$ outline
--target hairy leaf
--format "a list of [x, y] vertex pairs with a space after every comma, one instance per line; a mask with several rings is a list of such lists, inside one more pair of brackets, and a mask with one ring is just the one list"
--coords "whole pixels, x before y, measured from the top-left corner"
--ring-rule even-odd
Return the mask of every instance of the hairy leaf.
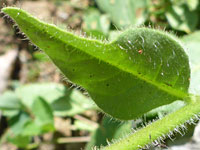
[[188, 96], [187, 91], [188, 91], [190, 72], [188, 59], [181, 45], [177, 42], [175, 38], [163, 32], [152, 29], [145, 28], [129, 29], [120, 34], [115, 40], [107, 43], [101, 41], [79, 37], [69, 32], [67, 32], [52, 25], [47, 24], [38, 20], [22, 10], [17, 8], [8, 7], [1, 10], [11, 16], [17, 23], [19, 27], [30, 39], [30, 40], [44, 51], [69, 80], [85, 88], [89, 93], [92, 98], [101, 109], [114, 117], [124, 120], [134, 119], [151, 110], [156, 107], [170, 103], [177, 100], [182, 100]]
[[158, 143], [168, 137], [171, 138], [174, 134], [175, 133], [182, 134], [187, 128], [186, 124], [193, 124], [197, 121], [199, 120], [200, 104], [200, 97], [196, 96], [192, 96], [194, 97], [189, 97], [191, 98], [189, 103], [183, 107], [176, 111], [168, 115], [161, 119], [154, 122], [139, 130], [125, 138], [110, 145], [101, 149], [102, 150], [133, 150], [144, 149], [148, 149], [149, 146], [146, 144], [153, 144]]

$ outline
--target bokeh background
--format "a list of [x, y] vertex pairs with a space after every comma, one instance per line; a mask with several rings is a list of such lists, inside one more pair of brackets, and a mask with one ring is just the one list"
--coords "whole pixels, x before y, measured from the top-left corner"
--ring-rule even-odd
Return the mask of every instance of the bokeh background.
[[[123, 137], [127, 134], [143, 126], [145, 122], [150, 122], [178, 109], [184, 105], [181, 103], [175, 103], [169, 106], [165, 106], [147, 114], [137, 120], [125, 122], [121, 122], [113, 119], [101, 113], [83, 89], [68, 82], [65, 78], [50, 61], [46, 55], [41, 52], [38, 48], [30, 43], [25, 36], [19, 30], [11, 19], [3, 14], [0, 14], [0, 150], [79, 150], [81, 149], [90, 150], [91, 148], [108, 145], [108, 141], [116, 140]], [[46, 22], [55, 24], [59, 27], [78, 34], [91, 37], [102, 40], [113, 40], [123, 30], [131, 26], [132, 27], [144, 26], [167, 31], [175, 34], [186, 47], [186, 53], [189, 55], [191, 68], [191, 83], [189, 91], [194, 94], [200, 94], [200, 1], [198, 0], [0, 0], [0, 9], [6, 6], [16, 6], [26, 10], [30, 13]], [[200, 128], [198, 122], [194, 122], [194, 124], [188, 125], [187, 133], [183, 138], [181, 134], [185, 134], [183, 130], [179, 135], [172, 135], [173, 142], [169, 139], [165, 139], [165, 145], [174, 150], [200, 150]], [[165, 149], [160, 145], [152, 145], [152, 149]]]

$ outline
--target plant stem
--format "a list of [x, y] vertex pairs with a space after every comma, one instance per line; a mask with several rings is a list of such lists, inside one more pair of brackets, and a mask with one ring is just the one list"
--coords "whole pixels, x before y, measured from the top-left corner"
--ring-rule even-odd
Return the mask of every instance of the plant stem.
[[199, 117], [197, 116], [200, 111], [200, 97], [195, 96], [195, 98], [191, 100], [188, 104], [175, 112], [172, 113], [168, 115], [161, 119], [154, 122], [139, 130], [125, 138], [121, 140], [106, 147], [104, 147], [100, 150], [137, 150], [146, 146], [147, 145], [160, 138], [164, 139], [167, 135], [171, 136], [168, 134], [174, 132], [172, 131], [180, 132], [179, 127], [185, 123], [192, 122], [195, 116], [196, 116], [197, 119]]

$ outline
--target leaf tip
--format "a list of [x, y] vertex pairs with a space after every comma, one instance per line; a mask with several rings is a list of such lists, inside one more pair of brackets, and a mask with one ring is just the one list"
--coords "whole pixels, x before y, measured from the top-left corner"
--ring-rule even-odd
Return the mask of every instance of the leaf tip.
[[1, 13], [7, 14], [8, 15], [12, 17], [15, 15], [15, 16], [19, 14], [22, 10], [22, 9], [15, 7], [5, 7], [1, 9]]

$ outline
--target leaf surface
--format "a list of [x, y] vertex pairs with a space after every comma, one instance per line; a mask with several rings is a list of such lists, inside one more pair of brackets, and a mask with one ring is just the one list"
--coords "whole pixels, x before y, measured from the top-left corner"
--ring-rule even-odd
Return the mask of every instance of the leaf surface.
[[151, 110], [156, 107], [170, 103], [177, 100], [182, 100], [189, 95], [187, 93], [189, 84], [190, 70], [187, 56], [182, 47], [173, 36], [157, 30], [145, 28], [129, 29], [120, 34], [115, 40], [107, 43], [101, 41], [80, 37], [71, 33], [58, 28], [55, 26], [40, 21], [24, 11], [17, 8], [8, 7], [2, 10], [9, 15], [15, 20], [19, 27], [30, 39], [30, 40], [44, 51], [69, 80], [85, 88], [96, 103], [102, 110], [116, 118], [124, 120], [134, 119]]

